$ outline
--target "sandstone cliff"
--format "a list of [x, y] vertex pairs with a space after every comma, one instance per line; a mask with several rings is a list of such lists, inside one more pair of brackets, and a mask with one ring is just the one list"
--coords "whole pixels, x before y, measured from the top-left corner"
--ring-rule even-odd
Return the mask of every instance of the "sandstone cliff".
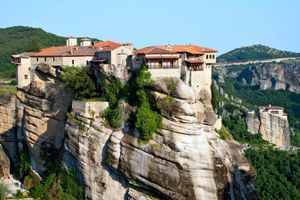
[[219, 67], [216, 69], [218, 72], [218, 76], [220, 81], [224, 80], [224, 77], [228, 76], [236, 79], [241, 82], [245, 84], [254, 86], [258, 86], [262, 89], [273, 89], [277, 90], [282, 89], [287, 89], [293, 92], [300, 93], [300, 62], [296, 60], [297, 61], [286, 61], [278, 63], [258, 63], [249, 65], [239, 66], [223, 67]]
[[[240, 145], [233, 141], [223, 141], [214, 131], [214, 127], [209, 122], [214, 118], [206, 114], [204, 105], [198, 99], [196, 94], [180, 80], [177, 80], [177, 89], [173, 95], [174, 101], [174, 108], [171, 113], [166, 107], [162, 108], [163, 118], [163, 128], [154, 134], [154, 139], [147, 143], [139, 143], [137, 138], [138, 132], [130, 129], [126, 122], [123, 129], [114, 131], [104, 126], [101, 114], [107, 102], [95, 103], [97, 106], [82, 102], [81, 108], [75, 105], [79, 103], [73, 102], [72, 111], [67, 123], [64, 162], [66, 166], [78, 170], [86, 187], [87, 199], [138, 199], [153, 195], [158, 198], [164, 199], [256, 199], [257, 197], [253, 184], [245, 181], [235, 170], [240, 171], [248, 177], [252, 177], [256, 175], [244, 157]], [[155, 102], [161, 102], [168, 93], [162, 83], [157, 80], [159, 84], [152, 88], [151, 93]], [[123, 105], [124, 112], [130, 110], [129, 106]]]
[[276, 145], [278, 147], [282, 148], [290, 146], [290, 132], [288, 120], [286, 116], [282, 116], [277, 114], [273, 114], [266, 112], [259, 112], [259, 117], [255, 116], [254, 112], [249, 112], [246, 118], [247, 128], [250, 133], [255, 134], [259, 133], [261, 134], [263, 139], [271, 143]]
[[26, 140], [31, 155], [33, 167], [36, 170], [40, 173], [44, 173], [47, 168], [46, 156], [45, 158], [43, 150], [49, 147], [56, 148], [48, 153], [53, 154], [55, 149], [61, 149], [64, 136], [64, 131], [66, 120], [66, 113], [71, 104], [72, 98], [72, 91], [64, 86], [58, 77], [59, 69], [48, 65], [39, 65], [35, 70], [33, 80], [30, 85], [24, 88], [18, 88], [17, 96], [24, 108], [22, 118], [22, 132]]

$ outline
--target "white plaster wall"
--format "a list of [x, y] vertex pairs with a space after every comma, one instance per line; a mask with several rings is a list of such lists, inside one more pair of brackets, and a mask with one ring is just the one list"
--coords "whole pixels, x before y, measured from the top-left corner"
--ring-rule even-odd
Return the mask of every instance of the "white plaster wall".
[[180, 78], [181, 74], [181, 69], [179, 68], [176, 68], [172, 69], [148, 69], [148, 70], [151, 74], [152, 75], [151, 78], [162, 77], [175, 77]]
[[202, 71], [191, 71], [191, 87], [198, 92], [199, 92], [203, 89], [207, 89], [207, 91], [210, 91], [210, 87], [212, 82], [212, 75], [211, 66], [209, 65], [204, 65], [204, 70]]
[[[75, 57], [63, 57], [62, 64], [64, 66], [85, 66], [87, 65], [87, 61], [91, 61], [93, 57], [94, 56], [87, 56], [83, 57], [81, 56], [77, 56]], [[74, 60], [74, 65], [72, 64], [72, 60]]]
[[[216, 54], [214, 53], [205, 53], [204, 58], [204, 62], [207, 63], [212, 63], [212, 64], [216, 63]], [[210, 58], [210, 56], [214, 57], [215, 58]], [[208, 59], [207, 57], [208, 55]]]
[[122, 46], [112, 51], [111, 52], [111, 64], [117, 66], [126, 66], [127, 64], [127, 57], [133, 53], [132, 49], [131, 49], [127, 47]]
[[[31, 75], [30, 71], [31, 65], [30, 58], [19, 58], [21, 59], [21, 63], [18, 65], [17, 66], [17, 79], [18, 87], [23, 87], [29, 85], [31, 81]], [[27, 79], [25, 79], [25, 77], [27, 74]]]
[[84, 117], [91, 118], [100, 117], [101, 113], [109, 106], [109, 102], [93, 101], [89, 102], [81, 101], [75, 101], [75, 99], [72, 103], [72, 110], [76, 112], [77, 113], [81, 113]]

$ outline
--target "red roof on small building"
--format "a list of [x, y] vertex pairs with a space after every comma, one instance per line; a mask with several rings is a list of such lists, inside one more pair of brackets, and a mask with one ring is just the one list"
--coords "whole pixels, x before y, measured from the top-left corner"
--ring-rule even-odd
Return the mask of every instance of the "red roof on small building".
[[99, 42], [94, 44], [95, 47], [118, 47], [123, 45], [121, 44], [116, 42], [110, 41], [102, 41], [104, 42]]
[[64, 57], [83, 56], [93, 56], [98, 49], [91, 46], [52, 46], [54, 47], [50, 47], [42, 49], [41, 51], [32, 55], [34, 57]]
[[218, 52], [215, 50], [210, 48], [193, 45], [165, 45], [163, 46], [153, 46], [145, 47], [135, 52], [137, 54], [167, 54], [182, 53], [187, 52], [185, 53], [196, 54], [213, 53]]

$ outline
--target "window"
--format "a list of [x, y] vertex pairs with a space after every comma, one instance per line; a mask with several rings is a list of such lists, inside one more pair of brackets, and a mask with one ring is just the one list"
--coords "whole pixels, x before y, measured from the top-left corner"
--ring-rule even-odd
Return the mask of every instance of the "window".
[[38, 56], [36, 59], [37, 63], [39, 60]]
[[89, 65], [89, 61], [86, 61], [86, 65]]
[[55, 57], [52, 58], [53, 62], [55, 61]]
[[206, 59], [209, 59], [209, 57], [210, 56], [206, 55]]
[[213, 55], [213, 59], [215, 59], [215, 55]]
[[210, 55], [210, 59], [212, 59], [212, 55]]
[[72, 65], [74, 65], [74, 60], [72, 60]]
[[28, 75], [24, 75], [24, 79], [28, 79]]
[[45, 56], [44, 60], [46, 63], [47, 60]]

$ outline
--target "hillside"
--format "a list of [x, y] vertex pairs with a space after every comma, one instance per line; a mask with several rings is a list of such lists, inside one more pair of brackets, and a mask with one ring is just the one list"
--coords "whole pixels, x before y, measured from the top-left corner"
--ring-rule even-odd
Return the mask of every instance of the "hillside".
[[258, 44], [259, 45], [255, 45], [238, 48], [221, 55], [217, 57], [217, 61], [220, 62], [238, 62], [254, 60], [261, 60], [278, 58], [291, 57], [300, 57], [300, 53], [291, 52], [287, 51], [282, 51], [277, 49], [262, 45]]
[[[41, 48], [60, 45], [65, 45], [65, 37], [60, 36], [47, 32], [40, 28], [36, 28], [21, 26], [14, 26], [16, 27], [0, 28], [0, 68], [1, 72], [0, 74], [0, 78], [11, 78], [15, 77], [15, 66], [10, 63], [11, 55], [14, 54], [23, 52], [28, 51], [36, 51]], [[98, 41], [100, 40], [92, 38], [93, 41]]]

